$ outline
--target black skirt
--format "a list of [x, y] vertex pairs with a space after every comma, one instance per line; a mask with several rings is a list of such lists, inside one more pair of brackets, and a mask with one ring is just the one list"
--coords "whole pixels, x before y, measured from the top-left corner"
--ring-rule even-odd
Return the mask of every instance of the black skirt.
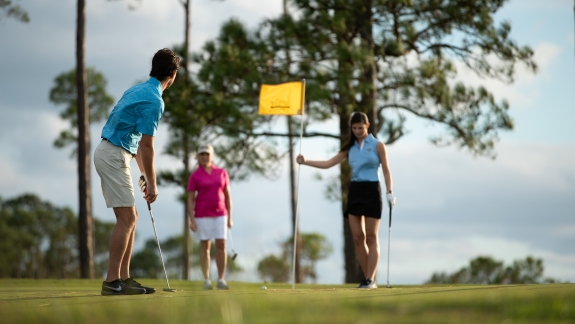
[[349, 214], [356, 216], [362, 216], [381, 219], [383, 205], [380, 185], [379, 182], [351, 182], [350, 185], [348, 195], [347, 210], [343, 216], [347, 218]]

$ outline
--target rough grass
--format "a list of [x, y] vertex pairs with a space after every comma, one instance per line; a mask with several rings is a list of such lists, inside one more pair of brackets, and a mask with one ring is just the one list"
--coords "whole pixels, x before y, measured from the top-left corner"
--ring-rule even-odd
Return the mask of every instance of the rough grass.
[[284, 284], [267, 284], [267, 290], [262, 290], [260, 284], [233, 282], [229, 283], [232, 289], [228, 291], [203, 291], [201, 282], [171, 281], [170, 285], [178, 291], [174, 293], [160, 291], [166, 284], [161, 280], [139, 280], [144, 284], [159, 288], [155, 294], [149, 295], [100, 297], [101, 280], [20, 280], [2, 279], [0, 283], [0, 323], [236, 323], [473, 323], [575, 323], [575, 284], [517, 285], [493, 286], [399, 286], [389, 289], [358, 290], [351, 285], [297, 285], [295, 290]]

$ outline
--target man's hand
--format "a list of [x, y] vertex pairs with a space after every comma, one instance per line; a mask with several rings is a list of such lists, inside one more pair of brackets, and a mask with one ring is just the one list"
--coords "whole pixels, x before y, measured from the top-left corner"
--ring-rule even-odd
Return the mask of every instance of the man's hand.
[[396, 197], [391, 193], [389, 193], [385, 196], [387, 197], [388, 204], [391, 208], [392, 207], [394, 206], [396, 202]]
[[147, 183], [146, 181], [145, 174], [142, 173], [140, 177], [138, 182], [140, 189], [141, 192], [145, 192], [147, 187]]
[[146, 174], [141, 174], [141, 175], [138, 182], [140, 189], [140, 191], [144, 193], [144, 197], [143, 197], [147, 202], [151, 203], [155, 201], [158, 195], [158, 192], [156, 187], [155, 184], [148, 185], [145, 175]]
[[158, 191], [155, 183], [151, 183], [147, 184], [147, 187], [144, 193], [145, 194], [143, 198], [148, 202], [151, 203], [155, 201], [158, 195]]

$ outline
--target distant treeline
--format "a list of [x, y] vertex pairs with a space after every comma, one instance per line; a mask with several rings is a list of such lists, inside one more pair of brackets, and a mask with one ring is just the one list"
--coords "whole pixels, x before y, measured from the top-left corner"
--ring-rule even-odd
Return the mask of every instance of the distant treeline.
[[426, 283], [437, 284], [523, 284], [550, 283], [555, 283], [559, 281], [555, 279], [543, 277], [544, 269], [543, 260], [528, 256], [523, 260], [515, 260], [511, 265], [505, 266], [503, 262], [495, 260], [487, 256], [479, 256], [470, 261], [469, 265], [461, 268], [453, 273], [440, 272], [434, 273]]
[[[80, 277], [78, 254], [78, 216], [68, 207], [58, 207], [49, 202], [43, 201], [36, 195], [27, 193], [15, 198], [6, 200], [0, 197], [0, 278], [76, 278]], [[159, 278], [164, 276], [155, 238], [146, 240], [143, 248], [134, 252], [131, 262], [131, 273], [137, 277]], [[94, 217], [94, 234], [95, 268], [96, 278], [105, 276], [108, 264], [109, 241], [115, 222], [103, 222]], [[183, 236], [173, 236], [161, 241], [168, 274], [173, 278], [181, 278], [183, 266]], [[199, 268], [199, 241], [192, 243], [192, 265]], [[237, 263], [228, 259], [228, 273], [232, 274], [241, 270]], [[215, 260], [215, 251], [212, 251], [212, 260]]]
[[[19, 278], [76, 278], [80, 277], [78, 257], [78, 216], [68, 207], [58, 207], [49, 202], [43, 201], [34, 194], [24, 194], [18, 197], [6, 200], [0, 197], [0, 277]], [[468, 265], [453, 273], [440, 272], [434, 273], [426, 283], [437, 284], [516, 284], [553, 283], [559, 280], [543, 277], [544, 269], [543, 260], [529, 256], [522, 260], [516, 260], [510, 265], [505, 266], [503, 262], [495, 260], [487, 256], [480, 256], [471, 260]], [[163, 278], [163, 273], [155, 239], [151, 238], [146, 241], [143, 248], [134, 252], [131, 262], [131, 273], [136, 277]], [[291, 249], [291, 238], [281, 243], [282, 251], [279, 256], [272, 255], [266, 256], [258, 262], [258, 271], [261, 278], [267, 281], [285, 282], [289, 276]], [[304, 237], [306, 275], [312, 282], [316, 280], [315, 263], [329, 255], [332, 250], [331, 244], [319, 233], [306, 233]], [[94, 217], [94, 244], [96, 276], [103, 277], [107, 271], [109, 239], [115, 223], [101, 221]], [[162, 240], [161, 244], [168, 274], [173, 278], [181, 278], [183, 266], [183, 236], [174, 236]], [[199, 242], [193, 241], [191, 249], [191, 267], [199, 267]], [[229, 258], [227, 272], [231, 274], [243, 271], [241, 266]], [[216, 258], [212, 250], [212, 260]]]
[[[69, 207], [57, 207], [49, 202], [42, 201], [35, 194], [25, 194], [15, 198], [6, 200], [0, 198], [0, 277], [23, 278], [79, 278], [78, 245], [78, 217]], [[97, 275], [106, 272], [108, 259], [108, 242], [115, 223], [103, 222], [95, 219], [94, 226], [94, 236], [95, 268]]]

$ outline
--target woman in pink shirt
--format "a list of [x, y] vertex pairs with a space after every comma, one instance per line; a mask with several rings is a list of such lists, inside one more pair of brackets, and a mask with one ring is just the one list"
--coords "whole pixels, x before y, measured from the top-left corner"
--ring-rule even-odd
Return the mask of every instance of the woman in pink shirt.
[[201, 242], [200, 261], [203, 275], [205, 280], [203, 289], [213, 289], [210, 279], [210, 256], [211, 240], [215, 238], [216, 252], [216, 263], [218, 270], [218, 276], [217, 289], [229, 289], [224, 277], [227, 261], [226, 243], [227, 229], [233, 227], [232, 216], [232, 206], [229, 179], [227, 171], [212, 164], [212, 160], [214, 151], [211, 145], [201, 145], [198, 151], [198, 158], [199, 166], [190, 176], [188, 183], [188, 206], [190, 222], [190, 229], [197, 234]]

